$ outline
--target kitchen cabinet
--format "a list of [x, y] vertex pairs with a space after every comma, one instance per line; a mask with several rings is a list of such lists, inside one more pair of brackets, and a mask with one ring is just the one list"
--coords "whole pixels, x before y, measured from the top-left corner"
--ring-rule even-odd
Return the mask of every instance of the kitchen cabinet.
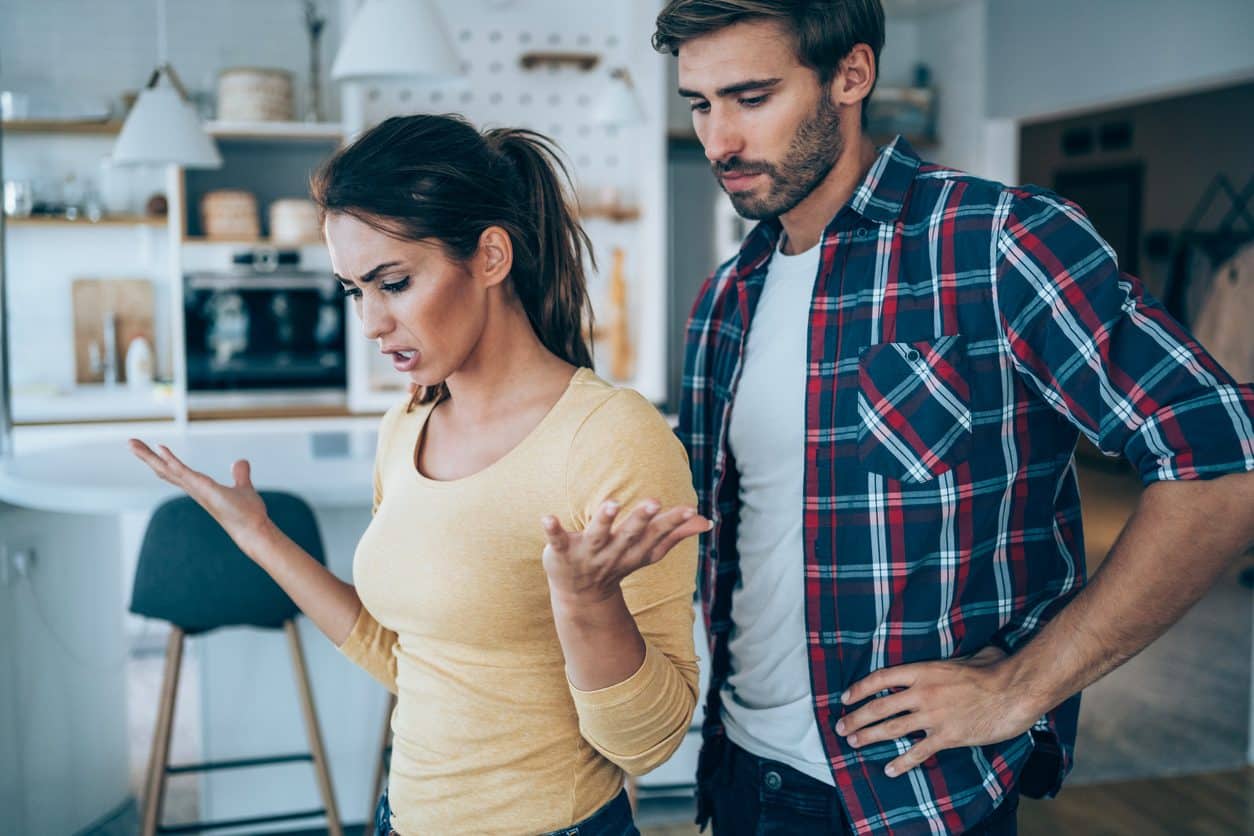
[[[201, 409], [188, 405], [184, 325], [184, 276], [190, 273], [229, 270], [235, 254], [254, 251], [296, 250], [303, 270], [330, 273], [329, 258], [320, 240], [280, 246], [269, 238], [268, 208], [275, 199], [307, 197], [310, 172], [341, 145], [344, 133], [340, 123], [208, 123], [206, 127], [218, 144], [225, 164], [219, 170], [133, 169], [112, 172], [127, 179], [131, 193], [125, 211], [100, 215], [96, 220], [38, 215], [6, 219], [11, 366], [14, 370], [13, 414], [17, 424], [147, 420], [182, 421], [254, 414], [253, 405], [270, 415], [299, 416], [383, 411], [401, 391], [394, 385], [381, 387], [371, 379], [388, 380], [370, 369], [368, 352], [355, 352], [356, 365], [343, 392], [332, 403], [326, 399], [232, 397]], [[152, 283], [155, 301], [154, 330], [156, 385], [142, 388], [77, 384], [73, 361], [75, 351], [69, 285], [82, 277], [142, 279]], [[43, 121], [7, 121], [2, 128], [5, 177], [39, 182], [50, 191], [63, 181], [87, 191], [89, 201], [115, 200], [89, 181], [107, 172], [100, 162], [109, 155], [121, 123]], [[226, 188], [246, 190], [257, 197], [261, 236], [253, 240], [219, 240], [204, 235], [199, 202], [207, 192]], [[154, 216], [142, 213], [142, 204], [158, 192], [166, 198], [167, 214]], [[350, 403], [349, 389], [368, 395], [366, 405]], [[115, 369], [123, 368], [125, 345], [114, 351]], [[345, 316], [353, 338], [356, 319]]]

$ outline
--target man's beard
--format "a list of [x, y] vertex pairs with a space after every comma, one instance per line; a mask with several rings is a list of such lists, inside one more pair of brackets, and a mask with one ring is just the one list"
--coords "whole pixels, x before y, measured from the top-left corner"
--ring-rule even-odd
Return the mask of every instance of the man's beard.
[[771, 181], [765, 195], [758, 196], [753, 192], [727, 192], [736, 212], [746, 219], [757, 220], [777, 217], [792, 210], [824, 180], [843, 152], [844, 144], [839, 130], [840, 118], [839, 112], [824, 93], [815, 114], [800, 125], [783, 160], [778, 163], [745, 161], [735, 156], [725, 163], [712, 163], [712, 168], [722, 187], [721, 175], [762, 173]]

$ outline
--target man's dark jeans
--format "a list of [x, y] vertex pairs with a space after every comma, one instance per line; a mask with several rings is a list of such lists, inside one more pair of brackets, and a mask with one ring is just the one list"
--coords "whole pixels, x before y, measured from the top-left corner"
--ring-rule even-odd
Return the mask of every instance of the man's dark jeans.
[[[728, 741], [724, 741], [724, 756], [715, 774], [711, 776], [707, 790], [712, 804], [713, 836], [792, 836], [796, 834], [830, 834], [842, 836], [852, 833], [835, 788], [781, 763], [757, 757]], [[967, 833], [973, 836], [1017, 836], [1018, 790], [1013, 790], [988, 818]]]

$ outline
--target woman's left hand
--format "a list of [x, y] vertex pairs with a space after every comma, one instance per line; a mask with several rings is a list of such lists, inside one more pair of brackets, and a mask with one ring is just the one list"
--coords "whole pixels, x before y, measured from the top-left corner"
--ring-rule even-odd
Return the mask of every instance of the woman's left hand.
[[634, 571], [659, 561], [682, 540], [709, 530], [713, 524], [690, 507], [679, 506], [663, 510], [656, 499], [643, 502], [615, 528], [613, 524], [620, 510], [619, 504], [611, 500], [603, 503], [588, 526], [581, 532], [567, 532], [555, 516], [547, 516], [541, 521], [548, 540], [543, 555], [543, 565], [548, 576], [551, 592], [563, 601], [599, 603], [618, 595], [619, 583]]

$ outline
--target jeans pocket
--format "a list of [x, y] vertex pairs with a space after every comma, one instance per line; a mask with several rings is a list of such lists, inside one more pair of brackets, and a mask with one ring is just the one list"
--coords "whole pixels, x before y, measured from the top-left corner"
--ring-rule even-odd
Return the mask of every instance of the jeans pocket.
[[908, 483], [924, 483], [947, 471], [970, 455], [972, 420], [963, 336], [950, 334], [931, 341], [881, 343], [864, 347], [859, 354], [858, 423], [857, 437], [859, 457], [867, 470]]

